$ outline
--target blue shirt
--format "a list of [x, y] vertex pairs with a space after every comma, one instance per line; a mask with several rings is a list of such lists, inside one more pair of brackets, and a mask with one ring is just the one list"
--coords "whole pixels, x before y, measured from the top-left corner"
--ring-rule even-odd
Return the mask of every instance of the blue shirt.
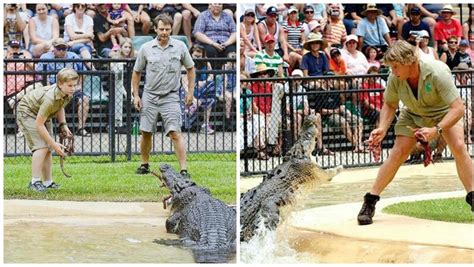
[[385, 21], [382, 17], [378, 16], [377, 15], [376, 22], [372, 23], [367, 20], [367, 18], [363, 18], [357, 27], [356, 35], [363, 37], [363, 41], [364, 45], [374, 46], [387, 45], [387, 44], [384, 38], [385, 34], [389, 33], [388, 27]]
[[411, 22], [412, 21], [410, 21], [403, 24], [402, 33], [402, 38], [405, 40], [407, 40], [412, 32], [417, 34], [423, 30], [426, 30], [430, 36], [431, 39], [431, 32], [428, 24], [423, 21], [422, 20], [418, 26], [413, 26]]
[[193, 35], [199, 32], [204, 34], [208, 37], [215, 42], [222, 43], [226, 42], [230, 37], [232, 33], [236, 32], [236, 26], [232, 18], [226, 12], [221, 12], [220, 16], [218, 21], [214, 20], [210, 11], [206, 10], [199, 15], [196, 21], [194, 26]]
[[324, 52], [320, 51], [318, 52], [320, 57], [316, 57], [310, 52], [305, 54], [303, 57], [300, 67], [303, 70], [308, 70], [308, 76], [322, 76], [325, 72], [329, 71], [329, 67], [328, 60]]
[[[59, 62], [41, 62], [37, 65], [36, 70], [40, 72], [43, 71], [58, 71], [62, 69], [67, 67], [72, 68], [77, 71], [84, 71], [84, 66], [82, 62], [63, 62], [60, 60], [69, 59], [82, 59], [78, 55], [73, 52], [66, 52], [66, 57], [61, 59], [55, 58], [54, 53], [50, 51], [42, 55], [41, 55], [40, 59], [57, 59]], [[50, 84], [56, 84], [56, 75], [49, 75], [49, 80]]]

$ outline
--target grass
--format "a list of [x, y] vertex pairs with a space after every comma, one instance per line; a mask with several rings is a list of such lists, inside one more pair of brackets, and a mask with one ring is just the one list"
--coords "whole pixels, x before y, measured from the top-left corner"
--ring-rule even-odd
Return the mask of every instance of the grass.
[[[169, 194], [169, 190], [159, 187], [160, 183], [157, 178], [151, 175], [138, 175], [134, 172], [139, 165], [139, 161], [123, 162], [83, 162], [82, 157], [74, 157], [68, 158], [65, 164], [65, 171], [73, 178], [65, 178], [61, 173], [56, 156], [53, 165], [53, 173], [54, 181], [62, 186], [59, 190], [50, 190], [46, 193], [36, 193], [26, 188], [31, 176], [31, 160], [24, 159], [21, 163], [5, 158], [4, 167], [4, 199], [35, 199], [81, 201], [109, 201], [132, 202], [160, 202], [162, 197]], [[188, 162], [188, 169], [193, 179], [198, 185], [209, 188], [214, 196], [229, 204], [236, 204], [236, 160], [195, 160]], [[171, 164], [177, 171], [179, 165], [174, 156], [170, 156], [168, 162], [161, 160], [159, 162]], [[158, 162], [151, 163], [151, 169], [158, 171]]]
[[402, 202], [388, 206], [383, 209], [384, 212], [392, 214], [404, 215], [423, 219], [470, 224], [474, 224], [474, 222], [470, 208], [463, 198], [450, 198], [444, 199], [427, 200], [411, 202]]

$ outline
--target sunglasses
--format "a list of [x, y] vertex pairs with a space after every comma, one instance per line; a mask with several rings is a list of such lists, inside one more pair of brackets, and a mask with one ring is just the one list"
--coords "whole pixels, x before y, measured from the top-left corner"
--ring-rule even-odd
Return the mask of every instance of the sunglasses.
[[303, 13], [308, 14], [314, 14], [314, 11], [306, 11]]
[[255, 14], [251, 13], [250, 13], [245, 16], [251, 17], [255, 17]]
[[452, 44], [457, 44], [457, 41], [450, 41], [447, 43]]
[[60, 51], [65, 51], [68, 49], [65, 47], [55, 47], [55, 50]]

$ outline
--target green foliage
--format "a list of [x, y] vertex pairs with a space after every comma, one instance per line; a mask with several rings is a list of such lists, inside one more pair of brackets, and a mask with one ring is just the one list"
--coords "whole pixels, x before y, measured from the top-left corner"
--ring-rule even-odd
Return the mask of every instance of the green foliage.
[[450, 198], [446, 199], [439, 199], [410, 202], [402, 202], [388, 206], [383, 209], [384, 212], [392, 214], [404, 215], [418, 218], [450, 222], [474, 224], [471, 210], [469, 205], [465, 202], [464, 198]]
[[[28, 162], [16, 163], [5, 161], [4, 166], [4, 199], [35, 199], [81, 201], [89, 201], [160, 202], [163, 197], [169, 194], [168, 190], [160, 187], [160, 183], [156, 177], [151, 175], [138, 175], [134, 172], [139, 166], [140, 162], [118, 162], [114, 163], [86, 162], [78, 162], [80, 157], [72, 157], [67, 159], [65, 166], [66, 172], [70, 174], [73, 178], [65, 178], [60, 171], [58, 160], [53, 163], [53, 173], [54, 181], [62, 186], [59, 190], [50, 190], [43, 194], [34, 192], [27, 189], [27, 185], [31, 178], [31, 160]], [[193, 179], [198, 185], [209, 188], [214, 196], [229, 204], [236, 204], [236, 161], [207, 161], [188, 161], [188, 169]], [[160, 161], [160, 163], [167, 163], [172, 165], [174, 169], [179, 170], [179, 166], [173, 155], [168, 162]], [[151, 169], [158, 171], [158, 162], [150, 162]]]

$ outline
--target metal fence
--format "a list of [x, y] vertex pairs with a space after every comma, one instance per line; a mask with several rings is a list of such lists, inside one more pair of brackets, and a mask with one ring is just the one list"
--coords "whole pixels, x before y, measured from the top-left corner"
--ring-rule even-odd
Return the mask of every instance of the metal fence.
[[[240, 171], [242, 176], [265, 173], [282, 162], [282, 157], [295, 141], [301, 128], [301, 122], [308, 113], [321, 114], [322, 147], [318, 144], [313, 154], [318, 164], [324, 168], [334, 167], [340, 165], [347, 167], [359, 167], [376, 165], [371, 154], [354, 151], [368, 139], [371, 131], [375, 128], [378, 121], [378, 113], [373, 107], [381, 107], [380, 97], [386, 87], [388, 74], [378, 75], [342, 76], [326, 76], [302, 78], [241, 79], [241, 85], [240, 104], [241, 108], [240, 117]], [[466, 106], [464, 121], [466, 141], [470, 155], [474, 156], [474, 146], [467, 139], [468, 131], [474, 134], [471, 126], [474, 122], [472, 109], [474, 71], [453, 71], [453, 79]], [[395, 118], [382, 144], [381, 162], [387, 158], [389, 150], [393, 145], [395, 137], [393, 127], [397, 119]], [[452, 158], [451, 152], [443, 148], [440, 141], [439, 160]], [[414, 163], [422, 162], [421, 154], [414, 151], [408, 161]], [[332, 101], [341, 101], [333, 104], [337, 106], [336, 112], [323, 110], [320, 107], [327, 107]], [[340, 114], [335, 116], [330, 113]]]
[[[80, 64], [84, 70], [77, 72], [81, 75], [80, 88], [89, 98], [77, 105], [70, 103], [66, 108], [66, 119], [69, 127], [75, 134], [80, 127], [80, 113], [84, 116], [84, 128], [91, 134], [86, 136], [75, 135], [75, 155], [93, 156], [94, 160], [107, 161], [124, 161], [129, 160], [140, 152], [140, 132], [135, 130], [139, 121], [139, 113], [133, 106], [131, 87], [131, 79], [134, 63], [134, 59], [48, 60], [4, 59], [4, 157], [15, 157], [14, 161], [28, 160], [20, 156], [31, 155], [24, 138], [16, 123], [16, 106], [25, 92], [54, 81], [55, 75], [60, 69], [73, 64]], [[193, 158], [206, 159], [206, 155], [218, 153], [224, 161], [234, 159], [236, 138], [235, 103], [235, 59], [204, 59], [213, 63], [221, 62], [232, 67], [219, 70], [197, 70], [196, 75], [210, 75], [204, 95], [200, 95], [200, 99], [195, 101], [192, 112], [181, 105], [183, 120], [182, 132], [188, 154], [188, 160]], [[152, 156], [175, 154], [171, 140], [163, 134], [161, 119], [157, 124], [158, 132], [153, 136]], [[210, 114], [210, 124], [214, 130], [212, 134], [201, 127], [207, 110]], [[180, 97], [184, 99], [187, 86], [180, 88]], [[145, 79], [143, 71], [140, 87], [141, 96]], [[204, 107], [201, 99], [207, 99], [208, 105]], [[54, 127], [54, 139], [58, 139], [56, 127]], [[91, 160], [84, 156], [83, 161]], [[196, 58], [195, 62], [204, 61]], [[93, 70], [89, 70], [91, 66], [95, 66]], [[57, 124], [54, 118], [53, 125]], [[183, 79], [187, 76], [183, 73]]]

